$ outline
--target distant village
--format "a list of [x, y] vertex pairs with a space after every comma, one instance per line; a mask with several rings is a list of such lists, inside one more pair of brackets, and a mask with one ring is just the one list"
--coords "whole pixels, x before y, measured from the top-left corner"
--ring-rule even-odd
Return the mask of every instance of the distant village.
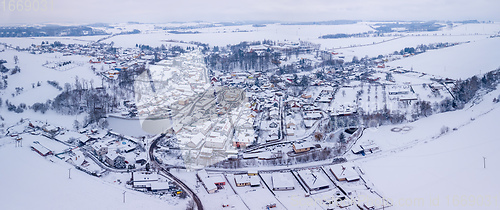
[[[362, 209], [379, 209], [393, 205], [374, 189], [374, 184], [364, 178], [362, 169], [347, 162], [346, 156], [361, 157], [385, 150], [371, 140], [359, 141], [365, 129], [386, 124], [415, 120], [433, 113], [448, 111], [452, 105], [448, 103], [455, 95], [456, 81], [396, 66], [390, 66], [388, 62], [413, 56], [434, 49], [454, 46], [462, 43], [439, 43], [403, 49], [390, 54], [371, 58], [347, 57], [333, 50], [321, 50], [319, 45], [307, 42], [276, 41], [246, 42], [225, 47], [212, 47], [197, 42], [187, 43], [165, 39], [165, 45], [153, 47], [142, 45], [126, 49], [98, 41], [86, 45], [43, 42], [39, 45], [14, 49], [34, 54], [61, 52], [63, 57], [77, 55], [89, 57], [86, 61], [69, 60], [58, 62], [46, 62], [43, 67], [65, 72], [74, 67], [89, 65], [91, 70], [102, 78], [101, 91], [113, 96], [117, 102], [88, 110], [101, 110], [95, 120], [73, 128], [58, 126], [53, 122], [33, 121], [26, 119], [6, 129], [6, 134], [14, 139], [19, 146], [28, 145], [35, 152], [44, 157], [55, 157], [90, 175], [101, 177], [110, 173], [127, 174], [126, 180], [113, 180], [125, 183], [128, 188], [147, 193], [187, 197], [208, 196], [215, 198], [231, 195], [243, 197], [258, 193], [267, 194], [272, 198], [256, 202], [264, 209], [286, 206], [277, 197], [293, 194], [301, 197], [312, 198], [324, 209], [354, 207]], [[117, 132], [110, 128], [107, 119], [138, 121], [149, 135], [131, 136]], [[179, 178], [183, 173], [189, 173], [190, 178]], [[235, 205], [223, 202], [222, 207], [230, 207]], [[240, 200], [248, 207], [248, 198]], [[112, 93], [118, 90], [127, 94]]]

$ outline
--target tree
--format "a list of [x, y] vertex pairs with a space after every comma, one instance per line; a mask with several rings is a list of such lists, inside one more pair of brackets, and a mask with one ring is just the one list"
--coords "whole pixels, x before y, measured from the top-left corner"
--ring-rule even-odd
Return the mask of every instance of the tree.
[[316, 140], [316, 141], [320, 141], [323, 137], [323, 134], [319, 132], [316, 132], [314, 135], [314, 136]]
[[347, 143], [345, 141], [345, 135], [342, 131], [341, 134], [339, 136], [339, 142], [343, 143]]
[[441, 135], [442, 135], [448, 132], [449, 131], [449, 127], [445, 126], [444, 126], [440, 129]]
[[16, 65], [11, 71], [11, 75], [13, 75], [19, 72], [20, 72], [20, 68]]
[[187, 203], [186, 210], [194, 210], [195, 209], [195, 205], [193, 200], [191, 200]]
[[100, 123], [99, 123], [102, 129], [107, 128], [109, 125], [109, 123], [105, 118], [101, 118]]
[[359, 63], [359, 60], [357, 56], [353, 56], [352, 61], [352, 63]]
[[73, 125], [74, 129], [78, 131], [80, 128], [80, 124], [78, 120], [74, 120]]
[[300, 84], [300, 85], [304, 87], [308, 86], [309, 83], [308, 78], [305, 74], [301, 79]]
[[293, 80], [294, 84], [298, 84], [299, 80], [297, 74], [293, 74]]
[[66, 92], [67, 92], [71, 91], [71, 84], [67, 83], [65, 83], [64, 88]]
[[125, 158], [122, 156], [117, 156], [114, 160], [114, 167], [120, 169], [125, 169], [126, 167]]

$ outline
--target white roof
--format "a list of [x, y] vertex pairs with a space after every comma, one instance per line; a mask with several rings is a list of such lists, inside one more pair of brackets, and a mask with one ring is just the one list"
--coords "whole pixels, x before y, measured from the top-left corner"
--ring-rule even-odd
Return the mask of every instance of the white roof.
[[139, 173], [135, 172], [137, 173], [133, 173], [133, 181], [136, 182], [145, 182], [158, 181], [158, 174], [154, 173], [149, 174], [147, 173]]
[[295, 149], [299, 150], [298, 149], [310, 148], [314, 148], [314, 145], [312, 143], [308, 142], [301, 142], [303, 143], [298, 143], [294, 144], [295, 148]]
[[31, 146], [35, 149], [41, 153], [45, 155], [46, 154], [50, 152], [50, 150], [48, 150], [48, 149], [44, 147], [39, 144], [32, 144]]
[[293, 180], [290, 178], [291, 174], [287, 173], [273, 173], [272, 176], [272, 184], [274, 189], [283, 188], [294, 188]]
[[250, 182], [252, 186], [259, 185], [260, 185], [260, 180], [258, 176], [251, 176], [250, 178]]
[[151, 190], [165, 190], [169, 189], [170, 185], [166, 182], [151, 182], [150, 184]]
[[212, 154], [213, 153], [213, 149], [205, 147], [204, 147], [199, 151], [202, 153], [208, 154]]
[[359, 175], [351, 166], [337, 165], [334, 165], [330, 166], [330, 168], [333, 174], [334, 173], [337, 178], [341, 179], [345, 179], [348, 181], [352, 181], [357, 180], [359, 179]]
[[246, 175], [235, 175], [234, 177], [235, 181], [237, 184], [250, 183], [250, 181], [249, 176], [245, 174]]
[[321, 174], [321, 173], [310, 171], [312, 170], [300, 170], [302, 171], [298, 171], [298, 172], [300, 176], [304, 181], [307, 186], [311, 189], [314, 189], [328, 186], [329, 188], [329, 184], [328, 183]]

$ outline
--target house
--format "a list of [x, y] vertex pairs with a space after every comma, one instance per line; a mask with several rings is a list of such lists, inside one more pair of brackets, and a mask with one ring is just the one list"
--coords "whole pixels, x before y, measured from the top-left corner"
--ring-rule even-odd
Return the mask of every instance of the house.
[[252, 133], [254, 132], [249, 129], [247, 130], [241, 130], [233, 141], [233, 146], [238, 148], [243, 147], [245, 147], [252, 143], [255, 139], [255, 135]]
[[295, 153], [299, 153], [306, 152], [312, 149], [313, 147], [314, 149], [314, 145], [311, 144], [313, 143], [308, 142], [305, 142], [301, 143], [294, 143], [293, 145], [293, 149]]
[[42, 130], [48, 133], [55, 134], [58, 130], [59, 132], [59, 128], [55, 126], [50, 125], [46, 125], [42, 127]]
[[31, 149], [36, 152], [42, 156], [46, 156], [54, 154], [51, 152], [53, 151], [51, 151], [45, 147], [38, 143], [34, 143], [31, 145]]
[[133, 172], [132, 175], [133, 188], [144, 188], [150, 190], [151, 188], [151, 183], [156, 182], [158, 182], [158, 174], [154, 173], [146, 172]]
[[248, 175], [246, 174], [242, 175], [234, 175], [234, 179], [236, 184], [236, 186], [240, 187], [244, 186], [248, 186], [252, 183], [250, 183], [250, 179]]
[[359, 174], [351, 167], [347, 167], [343, 165], [334, 165], [330, 167], [330, 170], [334, 176], [338, 181], [346, 181], [350, 182], [359, 180], [360, 178]]
[[92, 147], [97, 156], [101, 156], [100, 157], [107, 154], [108, 152], [108, 147], [100, 145], [97, 145]]
[[286, 173], [273, 173], [271, 179], [273, 190], [278, 191], [294, 190], [294, 186], [293, 182], [292, 177], [289, 176], [292, 174]]

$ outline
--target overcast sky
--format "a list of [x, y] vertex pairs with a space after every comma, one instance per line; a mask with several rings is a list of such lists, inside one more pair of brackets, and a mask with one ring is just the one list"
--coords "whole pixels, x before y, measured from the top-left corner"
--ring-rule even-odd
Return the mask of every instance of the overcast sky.
[[[0, 24], [5, 25], [24, 23], [90, 23], [101, 22], [112, 23], [134, 21], [152, 23], [160, 23], [176, 21], [184, 22], [197, 20], [206, 21], [234, 21], [257, 20], [296, 21], [315, 21], [344, 19], [357, 20], [466, 20], [471, 19], [500, 21], [500, 0], [494, 0], [216, 0], [163, 0], [78, 0], [29, 0], [32, 2], [40, 2], [47, 1], [47, 11], [29, 11], [9, 10], [9, 0], [5, 0], [6, 8], [0, 8]], [[28, 0], [15, 0], [18, 1], [27, 2]]]

